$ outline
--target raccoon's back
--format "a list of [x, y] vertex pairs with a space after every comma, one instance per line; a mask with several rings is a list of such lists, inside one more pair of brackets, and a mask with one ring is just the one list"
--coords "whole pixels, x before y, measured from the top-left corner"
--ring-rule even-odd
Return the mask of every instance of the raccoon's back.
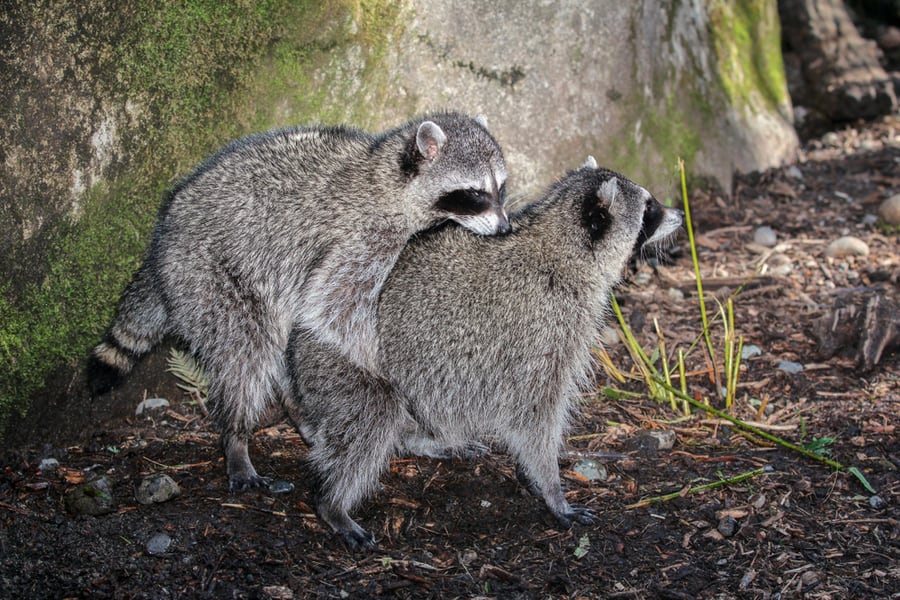
[[519, 239], [477, 237], [453, 227], [409, 243], [384, 287], [379, 304], [379, 338], [384, 375], [416, 405], [417, 417], [434, 421], [467, 422], [477, 429], [479, 420], [489, 424], [499, 411], [511, 418], [524, 417], [523, 402], [530, 398], [540, 401], [567, 392], [585, 368], [585, 357], [597, 331], [585, 305], [577, 299], [577, 293], [559, 280], [562, 270], [553, 267], [553, 257], [538, 257], [527, 235]]

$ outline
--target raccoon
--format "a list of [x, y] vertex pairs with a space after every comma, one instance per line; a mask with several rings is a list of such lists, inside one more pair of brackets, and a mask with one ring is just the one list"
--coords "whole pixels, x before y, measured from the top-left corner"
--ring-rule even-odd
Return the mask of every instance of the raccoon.
[[88, 381], [94, 396], [116, 385], [138, 360], [170, 333], [183, 339], [208, 372], [211, 413], [220, 431], [231, 490], [266, 485], [271, 481], [257, 473], [248, 456], [248, 439], [268, 405], [290, 390], [284, 360], [289, 332], [295, 324], [314, 333], [316, 341], [335, 347], [351, 364], [373, 370], [378, 350], [375, 308], [382, 284], [411, 235], [449, 220], [481, 235], [505, 234], [510, 228], [504, 206], [506, 170], [502, 152], [482, 118], [447, 112], [428, 115], [376, 136], [350, 127], [294, 127], [242, 138], [210, 157], [168, 194], [143, 262], [121, 298], [114, 321], [88, 360]]
[[374, 547], [375, 539], [348, 515], [354, 506], [372, 492], [390, 457], [398, 452], [421, 449], [465, 450], [472, 442], [493, 440], [510, 452], [526, 489], [543, 500], [562, 527], [592, 523], [596, 517], [590, 509], [570, 505], [562, 495], [557, 457], [562, 437], [580, 392], [590, 385], [592, 349], [609, 306], [609, 297], [633, 251], [668, 239], [682, 224], [680, 211], [662, 207], [645, 189], [617, 173], [599, 168], [591, 157], [583, 167], [565, 176], [536, 203], [511, 217], [512, 233], [502, 238], [477, 237], [452, 226], [417, 237], [407, 246], [383, 287], [378, 309], [379, 371], [365, 371], [347, 361], [301, 326], [292, 331], [287, 356], [294, 390], [292, 416], [311, 447], [308, 458], [318, 486], [317, 511], [352, 549]]

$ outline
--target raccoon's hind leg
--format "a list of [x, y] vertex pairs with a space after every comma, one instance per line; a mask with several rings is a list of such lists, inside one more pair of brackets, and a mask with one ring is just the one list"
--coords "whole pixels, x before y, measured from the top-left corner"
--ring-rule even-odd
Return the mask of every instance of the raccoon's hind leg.
[[318, 483], [317, 511], [322, 519], [354, 550], [375, 548], [375, 538], [351, 518], [348, 513], [361, 501], [372, 494], [398, 443], [401, 414], [400, 404], [388, 383], [359, 371], [348, 373], [348, 379], [355, 379], [355, 385], [349, 397], [322, 398], [307, 393], [301, 402], [323, 402], [332, 409], [318, 426], [317, 437], [308, 457]]
[[564, 497], [560, 482], [558, 462], [558, 448], [562, 433], [562, 427], [547, 427], [545, 431], [518, 432], [509, 434], [507, 442], [516, 464], [518, 478], [532, 494], [544, 500], [545, 504], [563, 528], [568, 529], [574, 521], [586, 525], [594, 523], [596, 517], [594, 511], [583, 507], [571, 506]]
[[102, 342], [93, 349], [87, 364], [87, 381], [92, 396], [98, 396], [116, 387], [131, 370], [140, 358], [158, 344], [166, 333], [168, 317], [158, 283], [154, 275], [155, 267], [153, 260], [147, 260], [136, 273], [120, 299], [116, 315]]

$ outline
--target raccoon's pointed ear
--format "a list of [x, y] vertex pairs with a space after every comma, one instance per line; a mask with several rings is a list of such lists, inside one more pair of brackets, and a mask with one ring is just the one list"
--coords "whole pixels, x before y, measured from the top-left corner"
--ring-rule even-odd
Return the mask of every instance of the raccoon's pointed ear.
[[596, 159], [592, 155], [588, 155], [586, 161], [582, 164], [580, 168], [584, 168], [597, 169], [598, 165]]
[[425, 121], [419, 125], [416, 137], [416, 143], [418, 151], [423, 157], [429, 161], [433, 161], [446, 141], [447, 137], [441, 128], [435, 123], [431, 121]]
[[613, 205], [619, 190], [619, 185], [618, 178], [612, 177], [600, 184], [597, 194], [599, 200], [598, 205], [608, 209]]
[[487, 129], [488, 127], [488, 121], [485, 115], [481, 114], [479, 114], [474, 117], [475, 121], [484, 128]]

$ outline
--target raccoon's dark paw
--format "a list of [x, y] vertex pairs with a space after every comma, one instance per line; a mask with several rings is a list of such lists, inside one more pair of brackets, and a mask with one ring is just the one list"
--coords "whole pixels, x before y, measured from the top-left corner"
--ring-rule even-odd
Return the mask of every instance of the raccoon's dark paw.
[[257, 488], [268, 488], [272, 482], [272, 478], [256, 475], [251, 476], [234, 476], [229, 478], [229, 492], [234, 493], [241, 492]]
[[370, 533], [359, 527], [340, 531], [338, 533], [352, 552], [372, 551], [376, 546], [376, 542], [374, 536]]
[[555, 515], [560, 525], [565, 529], [570, 529], [574, 521], [584, 525], [591, 525], [595, 523], [596, 519], [596, 513], [592, 510], [587, 508], [574, 506], [569, 506], [566, 511]]
[[100, 360], [92, 354], [88, 359], [86, 372], [88, 388], [92, 397], [96, 397], [104, 394], [121, 384], [124, 378], [121, 372]]

